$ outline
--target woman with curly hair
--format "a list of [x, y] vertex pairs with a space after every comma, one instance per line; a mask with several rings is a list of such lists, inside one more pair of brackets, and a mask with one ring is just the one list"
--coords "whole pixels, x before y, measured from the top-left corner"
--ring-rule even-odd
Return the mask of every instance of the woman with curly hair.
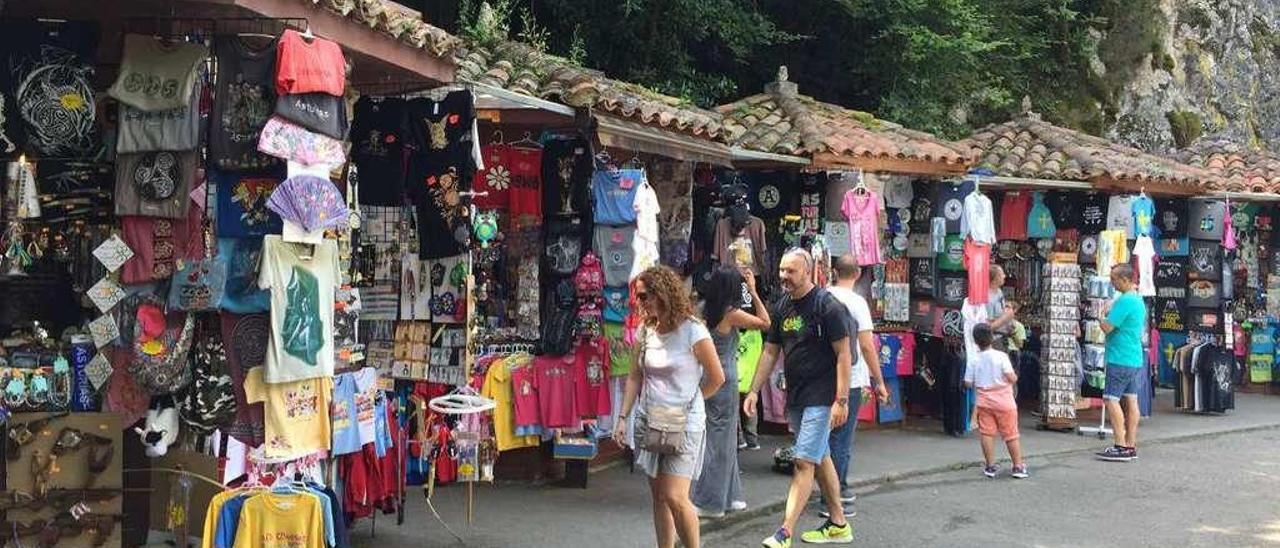
[[697, 548], [700, 544], [698, 516], [690, 497], [690, 487], [701, 471], [706, 427], [705, 399], [712, 397], [725, 382], [725, 377], [708, 329], [694, 314], [692, 303], [682, 281], [676, 273], [664, 266], [656, 266], [643, 271], [633, 283], [632, 291], [643, 323], [638, 335], [639, 356], [627, 379], [621, 411], [622, 418], [634, 416], [633, 437], [626, 437], [627, 420], [619, 420], [614, 432], [615, 440], [633, 446], [637, 463], [649, 477], [656, 539], [658, 548], [673, 548], [677, 535], [684, 547]]

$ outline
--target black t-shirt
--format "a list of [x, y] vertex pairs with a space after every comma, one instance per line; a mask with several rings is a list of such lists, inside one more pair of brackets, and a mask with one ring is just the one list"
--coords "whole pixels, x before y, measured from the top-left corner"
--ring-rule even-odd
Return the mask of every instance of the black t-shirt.
[[837, 357], [831, 343], [848, 337], [847, 309], [833, 296], [823, 288], [815, 288], [796, 301], [785, 294], [775, 308], [776, 321], [768, 333], [767, 342], [780, 346], [784, 354], [784, 372], [787, 389], [787, 407], [793, 409], [817, 406], [831, 406], [835, 399], [837, 372]]
[[[1097, 234], [1104, 230], [1106, 226], [1109, 203], [1107, 197], [1100, 194], [1089, 193], [1080, 198], [1080, 202], [1078, 227], [1082, 234]], [[1059, 218], [1054, 214], [1055, 224]]]
[[343, 98], [325, 93], [286, 94], [277, 98], [275, 109], [276, 114], [308, 130], [341, 140], [345, 140], [347, 136], [348, 122], [345, 102]]
[[13, 20], [0, 24], [5, 46], [0, 49], [0, 123], [0, 158], [15, 158], [20, 155], [67, 158], [89, 156], [100, 146], [99, 125], [93, 121], [96, 110], [93, 62], [99, 40], [96, 22], [53, 22], [30, 20]]
[[218, 38], [214, 46], [218, 62], [217, 84], [210, 121], [208, 161], [212, 166], [224, 171], [245, 172], [265, 172], [281, 167], [283, 162], [278, 158], [261, 153], [257, 149], [261, 130], [274, 111], [276, 101], [274, 77], [275, 73], [276, 45], [274, 41], [261, 48], [250, 48], [236, 36]]
[[1081, 203], [1079, 195], [1068, 191], [1054, 191], [1049, 194], [1045, 201], [1046, 206], [1050, 209], [1057, 230], [1079, 229], [1081, 222]]
[[410, 162], [410, 195], [416, 206], [419, 243], [419, 258], [423, 260], [450, 257], [462, 253], [470, 233], [467, 209], [458, 194], [470, 188], [471, 178], [460, 176], [455, 167], [430, 155], [414, 155]]
[[1188, 203], [1186, 199], [1178, 198], [1156, 199], [1156, 214], [1155, 225], [1163, 238], [1183, 237], [1187, 236]]
[[1208, 333], [1222, 334], [1224, 329], [1223, 322], [1222, 313], [1220, 309], [1196, 309], [1187, 307], [1186, 311], [1187, 317], [1187, 325], [1185, 330]]
[[760, 172], [751, 174], [748, 178], [748, 188], [747, 195], [750, 212], [761, 219], [776, 219], [789, 211], [790, 201], [782, 189], [790, 187], [790, 174], [783, 172]]
[[937, 275], [936, 262], [931, 258], [925, 259], [909, 259], [910, 292], [912, 296], [933, 297], [935, 292]]
[[971, 180], [957, 183], [942, 183], [937, 185], [937, 198], [935, 205], [934, 216], [946, 218], [946, 232], [951, 235], [960, 233], [961, 223], [963, 212], [964, 199], [973, 192], [974, 184]]
[[801, 229], [804, 233], [813, 234], [820, 234], [823, 230], [823, 208], [826, 183], [825, 177], [815, 174], [805, 174], [800, 176], [799, 211], [802, 219], [801, 224]]
[[575, 218], [567, 219], [555, 219], [545, 222], [545, 246], [543, 251], [545, 272], [553, 276], [566, 276], [571, 275], [578, 269], [582, 256], [591, 248], [589, 239], [592, 232], [591, 225]]
[[456, 91], [446, 94], [439, 102], [424, 96], [408, 100], [407, 107], [410, 144], [419, 153], [440, 154], [451, 162], [465, 177], [470, 177], [475, 167], [473, 153], [472, 130], [475, 120], [474, 102], [470, 91]]
[[1160, 262], [1154, 266], [1154, 285], [1157, 289], [1162, 288], [1186, 288], [1187, 280], [1186, 261], [1172, 258], [1162, 258]]
[[591, 195], [590, 180], [594, 170], [591, 150], [585, 140], [575, 139], [555, 139], [544, 144], [542, 159], [543, 205], [542, 209], [544, 216], [577, 216], [582, 219], [592, 219], [593, 200]]
[[935, 297], [942, 306], [959, 308], [963, 306], [968, 290], [968, 281], [967, 274], [955, 274], [947, 273], [939, 276], [937, 286], [935, 292]]
[[1221, 279], [1222, 261], [1222, 250], [1221, 243], [1213, 240], [1190, 240], [1190, 253], [1187, 272], [1189, 280], [1217, 280]]
[[356, 164], [359, 183], [359, 201], [363, 204], [386, 206], [395, 206], [404, 204], [405, 170], [404, 142], [407, 131], [407, 100], [395, 98], [380, 99], [363, 96], [354, 106], [354, 118], [350, 131], [352, 146], [352, 158]]
[[1181, 331], [1185, 331], [1187, 326], [1185, 301], [1181, 299], [1165, 298], [1156, 298], [1154, 301], [1154, 319], [1156, 327], [1161, 330]]
[[934, 207], [935, 200], [933, 196], [934, 190], [932, 183], [926, 181], [918, 180], [913, 182], [913, 197], [911, 211], [911, 220], [909, 225], [913, 233], [928, 233], [931, 228], [931, 220], [935, 216]]

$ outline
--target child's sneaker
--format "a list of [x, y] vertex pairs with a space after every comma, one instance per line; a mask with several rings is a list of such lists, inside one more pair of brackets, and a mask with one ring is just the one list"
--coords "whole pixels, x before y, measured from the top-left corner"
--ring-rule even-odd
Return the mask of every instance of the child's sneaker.
[[996, 478], [999, 472], [999, 467], [995, 464], [987, 466], [983, 469], [983, 474], [988, 478]]
[[1029, 477], [1029, 473], [1028, 468], [1026, 464], [1013, 466], [1011, 474], [1012, 477], [1018, 479], [1025, 479]]
[[820, 528], [810, 531], [804, 532], [801, 537], [801, 540], [806, 543], [820, 544], [837, 543], [852, 543], [853, 539], [853, 529], [850, 523], [847, 522], [843, 525], [835, 525], [829, 519]]
[[792, 544], [790, 533], [780, 527], [772, 536], [766, 538], [762, 541], [762, 545], [766, 548], [791, 548]]

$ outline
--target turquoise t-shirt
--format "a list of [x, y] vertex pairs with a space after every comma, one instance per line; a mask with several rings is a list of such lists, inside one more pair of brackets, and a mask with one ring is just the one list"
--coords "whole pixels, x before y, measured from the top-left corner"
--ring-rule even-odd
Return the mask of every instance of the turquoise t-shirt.
[[1136, 291], [1129, 291], [1118, 296], [1111, 308], [1106, 321], [1115, 327], [1106, 337], [1105, 351], [1106, 361], [1109, 365], [1129, 367], [1142, 367], [1143, 361], [1141, 339], [1147, 316], [1145, 303]]

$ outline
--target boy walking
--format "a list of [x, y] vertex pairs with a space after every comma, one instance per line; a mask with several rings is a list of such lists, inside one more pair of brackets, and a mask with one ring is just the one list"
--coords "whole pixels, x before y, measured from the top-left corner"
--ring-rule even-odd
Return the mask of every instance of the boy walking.
[[965, 386], [977, 388], [977, 402], [974, 420], [981, 435], [981, 446], [985, 462], [984, 475], [989, 478], [995, 478], [1000, 470], [995, 462], [995, 437], [998, 433], [1005, 441], [1013, 466], [1011, 477], [1022, 479], [1029, 477], [1028, 469], [1023, 459], [1019, 440], [1018, 413], [1013, 388], [1017, 382], [1017, 376], [1006, 353], [992, 348], [993, 331], [987, 323], [979, 323], [973, 329], [973, 340], [980, 350], [973, 362], [968, 364], [964, 378]]

